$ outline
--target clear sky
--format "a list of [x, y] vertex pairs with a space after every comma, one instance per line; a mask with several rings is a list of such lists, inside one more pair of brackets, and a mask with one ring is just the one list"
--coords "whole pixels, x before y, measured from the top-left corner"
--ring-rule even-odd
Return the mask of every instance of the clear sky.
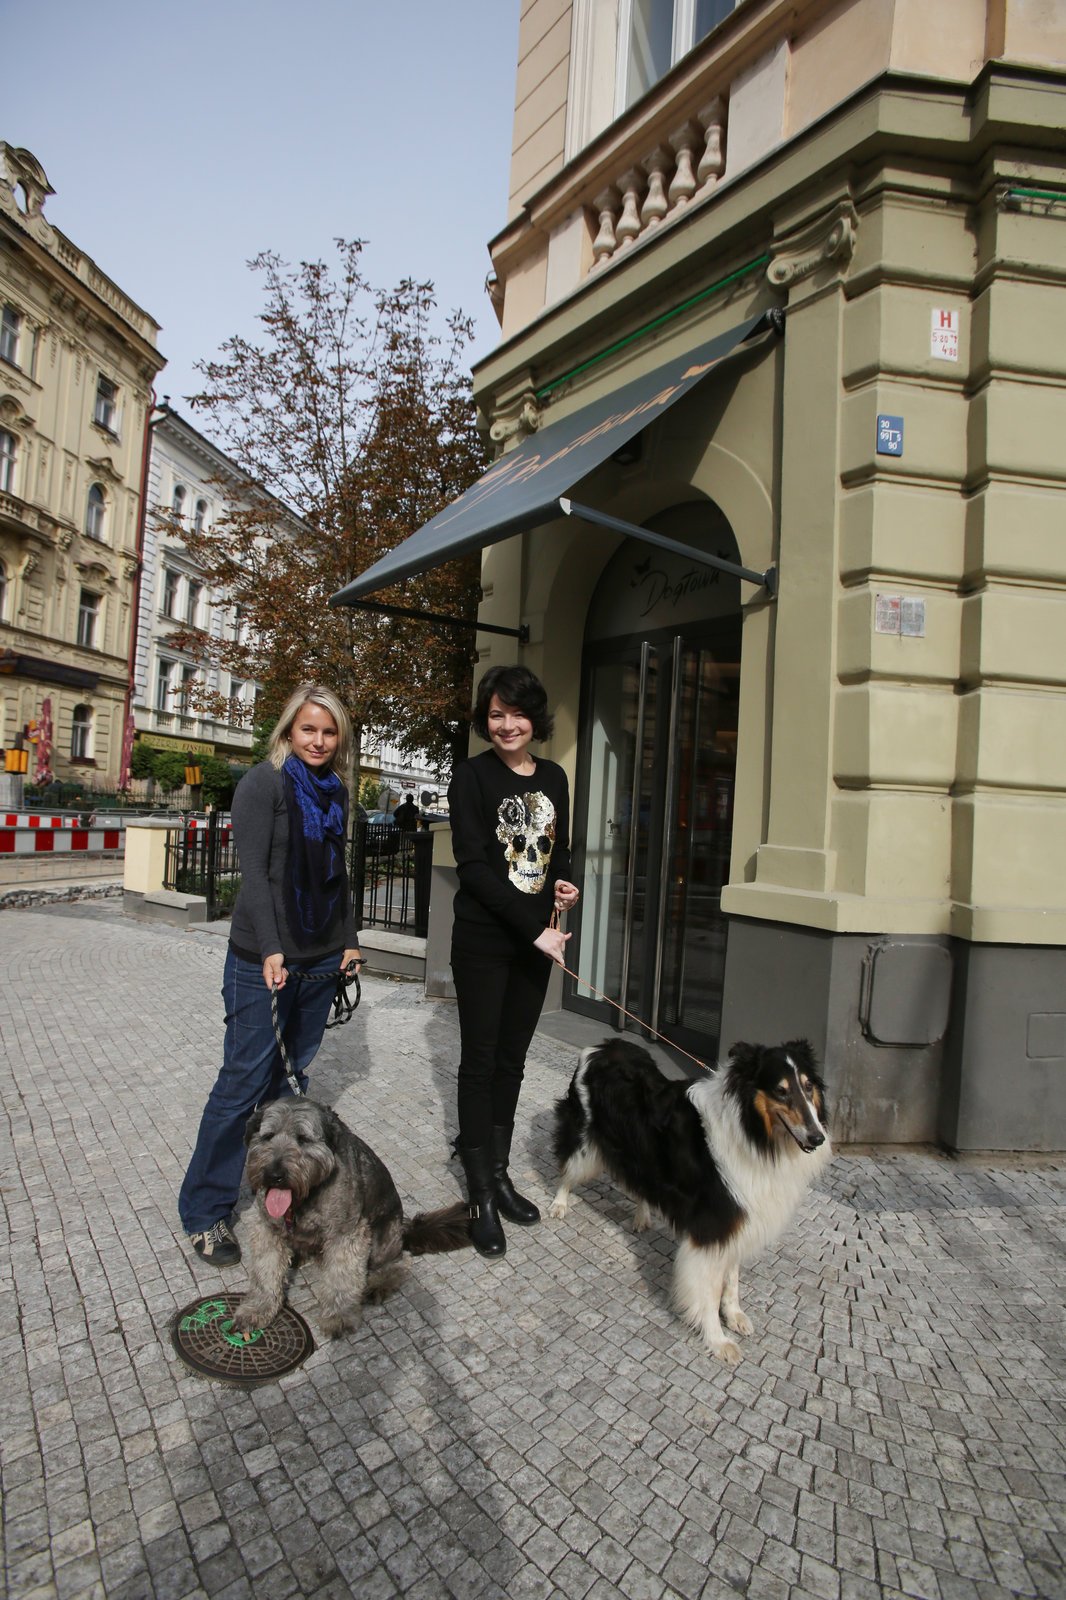
[[156, 384], [176, 405], [199, 385], [193, 362], [213, 355], [232, 332], [254, 337], [260, 300], [247, 260], [267, 248], [291, 261], [329, 257], [335, 236], [368, 240], [364, 274], [380, 288], [406, 277], [433, 280], [442, 312], [461, 307], [478, 324], [473, 360], [492, 350], [499, 328], [482, 286], [490, 265], [485, 245], [505, 223], [520, 0], [142, 0], [37, 0], [37, 4], [3, 7], [4, 86], [0, 110], [0, 138], [33, 151], [55, 189], [44, 214], [162, 326], [158, 345], [169, 361]]

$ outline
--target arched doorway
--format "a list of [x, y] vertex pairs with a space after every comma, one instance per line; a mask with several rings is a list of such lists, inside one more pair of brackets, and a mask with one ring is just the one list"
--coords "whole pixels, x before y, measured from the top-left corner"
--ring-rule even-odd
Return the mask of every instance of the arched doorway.
[[[683, 1049], [712, 1059], [719, 1042], [726, 931], [720, 903], [730, 859], [738, 718], [741, 627], [739, 580], [632, 539], [619, 548], [605, 569], [589, 607], [584, 654], [582, 711], [574, 828], [575, 862], [584, 890], [569, 963], [583, 978]], [[736, 538], [718, 507], [702, 501], [675, 507], [648, 522], [651, 528], [737, 562]], [[616, 1027], [619, 1012], [568, 978], [566, 1006]]]

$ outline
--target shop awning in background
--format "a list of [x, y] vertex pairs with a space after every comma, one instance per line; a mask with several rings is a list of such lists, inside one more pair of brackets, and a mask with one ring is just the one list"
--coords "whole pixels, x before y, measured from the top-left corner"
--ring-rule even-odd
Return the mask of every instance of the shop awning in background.
[[[564, 514], [582, 515], [583, 510], [566, 499], [571, 488], [664, 413], [746, 341], [775, 326], [772, 313], [763, 313], [631, 382], [534, 435], [498, 461], [458, 499], [330, 599], [331, 606], [357, 605], [367, 596], [470, 551], [477, 550]], [[658, 537], [639, 527], [618, 524], [631, 533], [658, 544]], [[765, 576], [734, 567], [737, 572], [761, 584]], [[687, 554], [699, 558], [699, 552], [689, 548]]]

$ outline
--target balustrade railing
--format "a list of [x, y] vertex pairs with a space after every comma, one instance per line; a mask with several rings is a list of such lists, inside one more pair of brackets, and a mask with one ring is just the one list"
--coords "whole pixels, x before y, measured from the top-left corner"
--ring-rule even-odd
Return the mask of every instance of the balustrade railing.
[[643, 161], [631, 165], [597, 194], [591, 203], [599, 225], [592, 247], [593, 259], [591, 273], [600, 269], [650, 231], [679, 214], [688, 204], [712, 191], [725, 169], [726, 103], [720, 95], [660, 143]]

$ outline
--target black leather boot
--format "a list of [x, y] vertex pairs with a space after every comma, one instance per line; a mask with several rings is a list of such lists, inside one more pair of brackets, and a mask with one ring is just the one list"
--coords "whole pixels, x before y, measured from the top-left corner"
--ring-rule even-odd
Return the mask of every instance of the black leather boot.
[[470, 1147], [459, 1145], [458, 1152], [466, 1175], [471, 1216], [471, 1239], [476, 1250], [484, 1257], [499, 1257], [506, 1253], [506, 1241], [499, 1215], [493, 1179], [492, 1154], [488, 1146]]
[[496, 1125], [492, 1131], [492, 1174], [494, 1193], [499, 1211], [507, 1219], [523, 1226], [530, 1226], [540, 1221], [541, 1215], [536, 1205], [516, 1191], [508, 1173], [508, 1168], [513, 1126]]

